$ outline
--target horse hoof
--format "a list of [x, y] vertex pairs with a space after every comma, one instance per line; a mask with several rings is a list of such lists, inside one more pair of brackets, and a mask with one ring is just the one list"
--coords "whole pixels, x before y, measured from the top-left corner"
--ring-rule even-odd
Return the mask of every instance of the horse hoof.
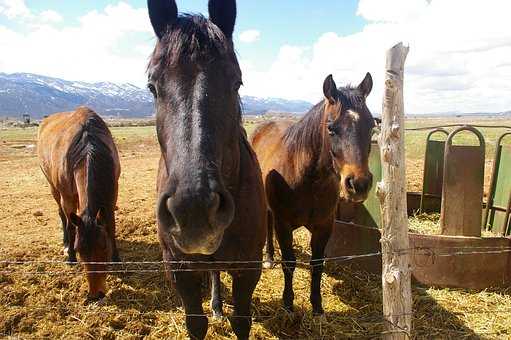
[[222, 312], [217, 312], [213, 311], [212, 318], [213, 321], [219, 322], [224, 320], [224, 316]]
[[84, 305], [89, 305], [94, 304], [100, 306], [104, 304], [105, 302], [106, 294], [102, 292], [98, 292], [97, 294], [92, 295], [89, 293], [84, 303]]
[[271, 260], [264, 260], [262, 264], [263, 269], [272, 269], [274, 266], [274, 262]]

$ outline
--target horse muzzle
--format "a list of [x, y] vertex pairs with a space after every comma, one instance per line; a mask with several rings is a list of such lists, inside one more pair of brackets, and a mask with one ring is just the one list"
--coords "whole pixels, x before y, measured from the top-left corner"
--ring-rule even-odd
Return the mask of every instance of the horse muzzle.
[[373, 182], [373, 178], [372, 173], [368, 172], [362, 175], [350, 174], [346, 176], [342, 176], [342, 186], [345, 198], [350, 201], [356, 203], [360, 203], [364, 202], [367, 198], [370, 191], [372, 187]]
[[230, 193], [224, 190], [210, 190], [206, 191], [198, 190], [199, 195], [189, 191], [178, 191], [173, 195], [163, 195], [160, 200], [158, 211], [159, 222], [166, 226], [176, 246], [185, 254], [196, 254], [211, 255], [217, 251], [221, 243], [225, 229], [231, 224], [234, 217], [234, 202]]

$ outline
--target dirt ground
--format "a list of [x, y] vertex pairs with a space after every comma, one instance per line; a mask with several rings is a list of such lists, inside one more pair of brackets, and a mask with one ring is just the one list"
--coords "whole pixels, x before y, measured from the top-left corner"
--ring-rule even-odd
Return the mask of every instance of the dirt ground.
[[[100, 304], [85, 305], [86, 281], [79, 267], [70, 267], [64, 264], [39, 263], [18, 265], [0, 262], [0, 336], [28, 339], [50, 338], [73, 339], [97, 339], [186, 338], [183, 309], [176, 294], [165, 281], [160, 266], [130, 268], [150, 271], [118, 273], [109, 276], [107, 298]], [[280, 268], [264, 272], [253, 299], [254, 321], [251, 336], [255, 339], [279, 338], [286, 339], [379, 338], [384, 326], [381, 319], [381, 278], [350, 270], [348, 266], [330, 266], [322, 281], [323, 298], [326, 315], [323, 321], [313, 319], [308, 301], [310, 276], [307, 268], [298, 268], [295, 274], [295, 313], [289, 314], [279, 307], [283, 285], [283, 275]], [[35, 157], [35, 129], [20, 130], [0, 130], [0, 261], [63, 261], [61, 229], [56, 206]], [[125, 127], [112, 129], [121, 154], [122, 175], [120, 181], [119, 208], [116, 214], [118, 243], [123, 261], [160, 261], [161, 255], [157, 239], [154, 213], [156, 168], [159, 155], [153, 127]], [[414, 287], [414, 334], [416, 338], [430, 339], [435, 338], [492, 338], [506, 339], [511, 332], [511, 299], [509, 290], [491, 290], [475, 292], [461, 290]], [[228, 321], [214, 321], [210, 319], [208, 339], [229, 339], [234, 337]], [[294, 234], [298, 259], [309, 260], [308, 234], [302, 230]], [[231, 310], [230, 277], [222, 275], [227, 314]], [[409, 171], [422, 171], [421, 160], [414, 160], [409, 165]], [[210, 312], [208, 299], [205, 295], [204, 305], [206, 312]], [[420, 180], [414, 179], [410, 186], [414, 187]], [[495, 313], [496, 309], [507, 312]]]

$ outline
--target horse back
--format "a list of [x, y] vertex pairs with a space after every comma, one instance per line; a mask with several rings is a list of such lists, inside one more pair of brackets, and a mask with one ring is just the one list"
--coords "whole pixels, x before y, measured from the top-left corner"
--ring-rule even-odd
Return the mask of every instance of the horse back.
[[[40, 166], [51, 186], [66, 196], [70, 197], [77, 195], [76, 181], [74, 177], [74, 171], [75, 164], [68, 164], [69, 154], [72, 150], [73, 145], [83, 132], [83, 128], [90, 118], [101, 119], [95, 112], [86, 107], [80, 107], [76, 111], [56, 113], [49, 116], [43, 120], [39, 128], [37, 151], [40, 162]], [[105, 124], [99, 135], [101, 139], [107, 146], [112, 160], [114, 164], [115, 178], [118, 179], [120, 174], [120, 163], [117, 150], [111, 134]]]
[[285, 167], [285, 162], [288, 158], [286, 147], [283, 147], [283, 137], [287, 128], [292, 125], [292, 121], [268, 121], [257, 126], [250, 138], [250, 142], [259, 162], [264, 181], [270, 169], [281, 168]]

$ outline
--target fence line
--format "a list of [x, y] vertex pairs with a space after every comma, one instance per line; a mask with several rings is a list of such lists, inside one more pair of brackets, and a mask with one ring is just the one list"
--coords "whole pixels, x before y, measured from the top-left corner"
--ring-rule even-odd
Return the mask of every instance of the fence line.
[[[0, 270], [0, 274], [9, 275], [21, 274], [26, 275], [57, 275], [75, 273], [82, 273], [97, 274], [102, 273], [109, 274], [184, 272], [229, 271], [274, 270], [281, 266], [293, 263], [298, 266], [313, 268], [317, 266], [322, 266], [324, 261], [328, 263], [338, 263], [367, 258], [381, 257], [381, 252], [373, 252], [371, 253], [321, 258], [308, 261], [299, 260], [293, 261], [276, 260], [271, 268], [258, 267], [265, 261], [137, 261], [115, 262], [72, 262], [53, 260], [0, 260], [0, 265], [6, 270]], [[432, 258], [438, 257], [465, 256], [485, 254], [496, 254], [511, 253], [511, 247], [471, 246], [464, 247], [456, 246], [452, 247], [417, 247], [394, 251], [401, 255], [405, 254], [428, 256]], [[43, 268], [27, 271], [10, 269], [14, 266], [27, 266], [30, 265], [105, 265], [115, 267], [112, 269], [83, 271], [79, 270], [67, 270], [47, 271]], [[415, 268], [421, 268], [434, 264], [434, 262], [421, 265], [416, 265]], [[150, 266], [159, 266], [156, 269]], [[203, 265], [212, 267], [199, 267]], [[187, 266], [200, 266], [195, 268]], [[454, 250], [447, 253], [446, 250]]]
[[[182, 265], [195, 265], [199, 264], [208, 265], [217, 265], [221, 264], [225, 265], [238, 264], [262, 264], [266, 261], [259, 260], [257, 261], [137, 261], [115, 262], [79, 262], [80, 264], [101, 265], [155, 265], [159, 264]], [[20, 261], [0, 260], [0, 264], [15, 265], [40, 264], [77, 264], [77, 262], [73, 262], [53, 260], [34, 260]], [[339, 261], [348, 260], [361, 257], [381, 256], [381, 252], [375, 252], [373, 253], [341, 256], [335, 257], [327, 257], [311, 260], [312, 262], [321, 261]], [[293, 263], [303, 265], [310, 265], [310, 263], [306, 261], [292, 261], [278, 260], [273, 262], [276, 264], [282, 264]]]

